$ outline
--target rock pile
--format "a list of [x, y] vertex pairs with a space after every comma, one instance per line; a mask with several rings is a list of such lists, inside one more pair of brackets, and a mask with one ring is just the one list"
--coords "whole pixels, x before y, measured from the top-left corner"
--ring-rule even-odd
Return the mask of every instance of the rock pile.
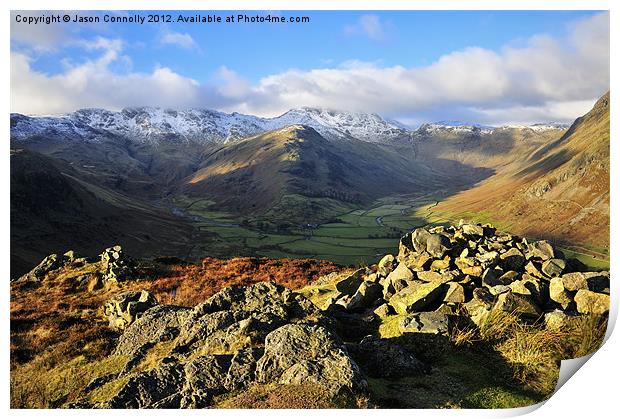
[[331, 278], [334, 287], [326, 288], [324, 279], [307, 295], [314, 301], [312, 293], [323, 293], [320, 298], [328, 303], [322, 308], [337, 307], [352, 313], [372, 310], [380, 319], [392, 314], [404, 315], [400, 325], [401, 332], [419, 332], [447, 334], [449, 318], [464, 317], [479, 325], [495, 310], [512, 313], [529, 322], [545, 321], [552, 327], [560, 327], [563, 320], [582, 314], [605, 314], [609, 309], [609, 272], [583, 272], [586, 268], [576, 259], [567, 259], [546, 240], [530, 242], [523, 238], [499, 232], [490, 225], [467, 224], [462, 222], [458, 226], [418, 228], [400, 239], [398, 256], [386, 255], [377, 265], [359, 270], [345, 277]]

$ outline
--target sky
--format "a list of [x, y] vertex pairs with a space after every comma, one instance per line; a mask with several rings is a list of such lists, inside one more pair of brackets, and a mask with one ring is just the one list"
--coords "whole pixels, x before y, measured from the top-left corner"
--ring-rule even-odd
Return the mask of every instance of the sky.
[[215, 14], [224, 18], [244, 12], [159, 12], [173, 15], [170, 23], [104, 23], [104, 14], [117, 18], [153, 15], [158, 12], [59, 12], [71, 16], [99, 17], [100, 22], [35, 24], [19, 22], [17, 18], [51, 16], [58, 12], [11, 12], [11, 111], [26, 114], [61, 114], [92, 107], [116, 110], [133, 106], [156, 106], [179, 109], [204, 108], [274, 117], [290, 109], [305, 106], [377, 113], [409, 125], [446, 120], [494, 125], [556, 121], [569, 122], [588, 111], [597, 98], [609, 90], [609, 16], [608, 12], [580, 11], [310, 11], [257, 12], [262, 16], [308, 16], [307, 23], [177, 23], [176, 17]]

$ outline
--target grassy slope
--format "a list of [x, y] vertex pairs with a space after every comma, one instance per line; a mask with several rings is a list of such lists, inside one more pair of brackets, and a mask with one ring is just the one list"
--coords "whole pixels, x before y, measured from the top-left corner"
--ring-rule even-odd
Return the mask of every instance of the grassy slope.
[[576, 121], [566, 134], [557, 140], [541, 147], [516, 164], [488, 179], [473, 189], [456, 194], [433, 209], [435, 220], [463, 218], [487, 219], [518, 234], [551, 239], [561, 244], [570, 244], [572, 252], [583, 253], [590, 256], [590, 262], [596, 264], [601, 259], [608, 259], [609, 233], [609, 93], [597, 102], [592, 111]]
[[105, 247], [120, 243], [136, 256], [164, 254], [176, 254], [182, 257], [191, 236], [191, 225], [139, 200], [104, 187], [89, 183], [76, 177], [76, 172], [69, 166], [55, 159], [25, 150], [13, 150], [11, 155], [11, 269], [13, 278], [29, 269], [50, 253], [62, 253], [70, 249], [89, 255], [94, 255]]

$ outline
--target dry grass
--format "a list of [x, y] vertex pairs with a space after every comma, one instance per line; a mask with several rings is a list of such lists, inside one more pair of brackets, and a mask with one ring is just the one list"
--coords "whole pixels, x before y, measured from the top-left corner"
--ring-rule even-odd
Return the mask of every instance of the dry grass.
[[603, 342], [607, 323], [606, 318], [591, 316], [580, 316], [571, 321], [561, 330], [546, 329], [542, 323], [530, 324], [521, 322], [515, 314], [493, 311], [478, 328], [473, 327], [453, 328], [450, 339], [456, 347], [472, 346], [476, 344], [486, 344], [502, 356], [513, 371], [515, 379], [527, 389], [546, 395], [550, 394], [555, 388], [559, 374], [559, 364], [561, 360], [584, 356], [597, 350]]
[[201, 265], [173, 265], [166, 274], [154, 280], [151, 285], [150, 289], [156, 296], [160, 302], [180, 305], [193, 306], [205, 300], [221, 289], [234, 284], [247, 285], [263, 281], [271, 281], [295, 289], [302, 287], [326, 274], [344, 269], [330, 262], [311, 259], [275, 259], [243, 257], [224, 260], [209, 258], [204, 259]]

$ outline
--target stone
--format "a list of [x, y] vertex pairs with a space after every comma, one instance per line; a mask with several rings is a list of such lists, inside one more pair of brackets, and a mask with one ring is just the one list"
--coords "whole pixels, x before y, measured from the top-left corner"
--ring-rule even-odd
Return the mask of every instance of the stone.
[[437, 259], [441, 259], [446, 253], [452, 247], [449, 238], [442, 234], [431, 234], [426, 240], [426, 251], [433, 257]]
[[334, 283], [336, 290], [344, 294], [353, 295], [358, 289], [362, 282], [361, 276], [362, 276], [364, 269], [360, 269], [343, 278], [338, 280]]
[[431, 235], [426, 229], [422, 228], [417, 228], [419, 229], [414, 230], [411, 235], [411, 239], [412, 245], [416, 252], [421, 253], [425, 251], [427, 247], [427, 240]]
[[478, 237], [483, 236], [484, 234], [484, 230], [482, 226], [471, 224], [465, 224], [461, 226], [463, 233], [469, 236]]
[[390, 305], [386, 303], [384, 303], [377, 307], [373, 312], [376, 316], [380, 318], [384, 318], [388, 316], [394, 314]]
[[587, 278], [585, 274], [580, 272], [576, 272], [574, 273], [570, 273], [564, 274], [561, 278], [562, 283], [564, 288], [569, 291], [575, 292], [581, 289], [588, 289], [588, 283]]
[[449, 286], [446, 292], [446, 294], [443, 300], [444, 302], [457, 303], [461, 303], [465, 302], [465, 294], [464, 287], [460, 284], [452, 282], [448, 284]]
[[545, 327], [550, 330], [556, 331], [560, 331], [565, 329], [571, 326], [571, 323], [575, 321], [578, 317], [576, 315], [557, 309], [551, 312], [545, 313], [544, 318]]
[[[476, 259], [473, 257], [469, 257], [463, 256], [463, 254], [462, 253], [460, 257], [455, 259], [454, 262], [457, 267], [462, 270], [468, 268], [475, 266], [476, 266]], [[468, 250], [466, 249], [465, 248], [464, 252]]]
[[474, 277], [481, 277], [484, 271], [482, 266], [469, 266], [471, 267], [466, 267], [461, 269], [461, 272], [466, 275], [468, 275]]
[[601, 315], [606, 313], [609, 311], [610, 299], [609, 295], [581, 289], [577, 292], [574, 298], [578, 312], [582, 314], [592, 314]]
[[408, 268], [416, 271], [425, 270], [429, 269], [433, 259], [425, 252], [421, 254], [407, 260], [405, 262]]
[[129, 291], [118, 295], [107, 301], [104, 305], [103, 310], [105, 318], [109, 321], [109, 326], [114, 329], [123, 330], [137, 319], [143, 313], [152, 307], [157, 305], [157, 301], [153, 295], [147, 291], [144, 290], [140, 291]]
[[505, 270], [509, 270], [516, 271], [521, 269], [524, 265], [526, 260], [521, 251], [515, 248], [512, 248], [500, 255], [500, 260], [501, 258], [502, 265]]
[[533, 320], [537, 319], [541, 316], [542, 311], [532, 299], [526, 296], [515, 294], [509, 291], [501, 294], [497, 297], [497, 301], [492, 310], [498, 310], [519, 315], [517, 316], [528, 318]]
[[106, 248], [100, 255], [100, 259], [103, 271], [103, 277], [104, 281], [115, 282], [121, 282], [130, 278], [134, 272], [129, 259], [125, 257], [122, 247], [119, 244], [110, 248]]
[[386, 378], [395, 379], [403, 377], [408, 377], [420, 375], [430, 372], [430, 368], [424, 363], [419, 360], [410, 352], [400, 345], [393, 343], [386, 339], [379, 339], [371, 335], [365, 337], [356, 345], [351, 345], [348, 347], [351, 355], [362, 369], [366, 375], [375, 378]]
[[422, 271], [417, 273], [418, 279], [425, 282], [431, 282], [444, 283], [452, 281], [456, 279], [456, 275], [452, 272], [448, 271], [448, 272], [441, 273], [433, 271]]
[[434, 260], [429, 268], [434, 271], [440, 271], [448, 269], [450, 266], [450, 260], [443, 259], [439, 260]]
[[559, 277], [555, 277], [550, 280], [549, 287], [549, 298], [553, 301], [561, 306], [565, 311], [569, 307], [573, 300], [565, 288], [562, 279]]
[[264, 352], [263, 348], [244, 348], [236, 351], [230, 362], [230, 367], [229, 367], [224, 380], [224, 387], [230, 391], [237, 390], [246, 387], [256, 379], [255, 371], [258, 360], [263, 356]]
[[265, 340], [264, 349], [264, 355], [257, 361], [256, 372], [257, 381], [263, 383], [294, 384], [308, 384], [313, 383], [321, 386], [333, 396], [345, 393], [356, 394], [366, 390], [367, 384], [358, 366], [350, 357], [345, 347], [339, 339], [323, 327], [315, 325], [297, 324], [287, 324], [268, 334]]
[[472, 299], [464, 304], [464, 306], [467, 311], [472, 322], [478, 326], [479, 326], [484, 322], [491, 310], [495, 301], [495, 297], [485, 288], [477, 288], [473, 290]]
[[509, 284], [510, 290], [515, 294], [517, 294], [532, 297], [537, 303], [542, 304], [542, 299], [540, 285], [536, 278], [527, 274], [523, 274], [522, 279], [513, 282]]
[[504, 272], [501, 268], [497, 267], [493, 269], [488, 268], [483, 272], [482, 277], [482, 284], [487, 287], [493, 287], [499, 285], [508, 285], [515, 280], [517, 276], [515, 271]]
[[[142, 408], [157, 407], [157, 403], [164, 400], [178, 392], [184, 382], [184, 374], [183, 367], [179, 365], [165, 364], [164, 365], [136, 375], [131, 377], [111, 399], [106, 403], [106, 407], [117, 409]], [[176, 401], [177, 407], [180, 403], [180, 396]]]
[[610, 279], [609, 272], [586, 272], [585, 274], [589, 290], [595, 292], [609, 294], [610, 283]]
[[430, 282], [428, 283], [414, 283], [395, 294], [390, 298], [389, 303], [395, 310], [399, 314], [403, 314], [420, 311], [424, 310], [436, 302], [441, 300], [445, 289], [442, 283], [436, 282]]
[[543, 262], [542, 267], [542, 271], [546, 276], [550, 277], [556, 277], [561, 275], [566, 267], [566, 262], [561, 259], [550, 259]]
[[78, 258], [73, 250], [69, 250], [63, 254], [62, 261], [65, 264], [70, 263], [72, 263]]
[[494, 285], [496, 286], [487, 287], [488, 291], [493, 295], [496, 296], [504, 293], [510, 291], [510, 287], [507, 285]]
[[387, 254], [380, 260], [377, 266], [377, 271], [380, 275], [387, 276], [393, 269], [395, 265], [396, 261], [394, 256], [390, 254]]
[[541, 240], [532, 243], [528, 245], [528, 260], [533, 258], [538, 259], [545, 261], [554, 258], [555, 254], [553, 246], [549, 242], [545, 240]]
[[410, 281], [414, 279], [414, 275], [412, 271], [405, 265], [402, 261], [387, 277], [388, 282], [392, 282], [398, 280]]
[[343, 306], [346, 310], [355, 310], [368, 307], [383, 296], [383, 288], [380, 284], [369, 281], [364, 281], [360, 286], [353, 296], [350, 297], [345, 295], [335, 303]]
[[476, 255], [476, 260], [480, 263], [482, 267], [486, 269], [486, 268], [490, 267], [499, 260], [499, 253], [495, 251], [490, 251], [492, 252], [486, 252], [480, 253], [477, 257]]
[[436, 312], [420, 312], [408, 315], [401, 320], [399, 324], [399, 330], [403, 333], [427, 333], [443, 335], [447, 335], [449, 331], [449, 323], [448, 316], [442, 313]]
[[529, 261], [525, 266], [525, 271], [529, 274], [538, 278], [543, 278], [544, 276], [543, 274], [537, 266], [531, 261]]

